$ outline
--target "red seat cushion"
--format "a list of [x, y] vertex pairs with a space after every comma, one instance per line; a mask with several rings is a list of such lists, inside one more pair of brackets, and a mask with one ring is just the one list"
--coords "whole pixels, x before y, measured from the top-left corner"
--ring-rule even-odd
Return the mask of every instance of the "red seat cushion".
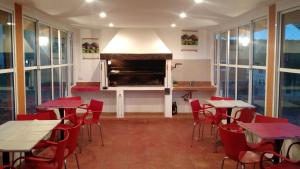
[[259, 163], [260, 161], [260, 154], [256, 153], [252, 151], [241, 151], [239, 154], [239, 161], [244, 164], [248, 164]]

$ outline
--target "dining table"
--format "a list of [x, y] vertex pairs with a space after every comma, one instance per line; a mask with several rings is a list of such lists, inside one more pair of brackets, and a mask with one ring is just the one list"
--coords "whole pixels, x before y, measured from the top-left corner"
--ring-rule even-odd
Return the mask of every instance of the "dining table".
[[30, 152], [35, 145], [44, 138], [59, 124], [60, 124], [61, 120], [32, 120], [28, 121], [9, 121], [1, 125], [0, 126], [0, 152], [2, 152], [3, 164], [6, 165], [10, 163], [10, 159], [9, 154], [11, 152]]
[[235, 108], [255, 108], [255, 106], [244, 101], [240, 100], [206, 100], [207, 103], [212, 106], [216, 108], [226, 108], [227, 110], [227, 123], [228, 125], [231, 121], [231, 117], [230, 119], [232, 113], [232, 109]]
[[[261, 139], [270, 140], [274, 140], [275, 143], [274, 148], [275, 152], [280, 153], [281, 148], [284, 140], [287, 139], [300, 139], [300, 126], [295, 125], [290, 123], [248, 123], [238, 122], [238, 125], [246, 130], [251, 133], [261, 138]], [[279, 158], [275, 158], [273, 162], [278, 163], [279, 162]]]
[[50, 100], [45, 102], [37, 106], [37, 108], [44, 109], [57, 109], [59, 110], [60, 118], [63, 118], [64, 116], [64, 110], [68, 108], [77, 108], [81, 106], [83, 102], [82, 100], [66, 100], [62, 99], [58, 98], [60, 99]]

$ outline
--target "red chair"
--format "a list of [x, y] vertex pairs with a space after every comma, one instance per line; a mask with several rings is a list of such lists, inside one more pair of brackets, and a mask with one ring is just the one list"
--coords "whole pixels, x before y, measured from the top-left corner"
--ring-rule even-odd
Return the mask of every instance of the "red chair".
[[284, 118], [277, 118], [265, 116], [257, 114], [255, 118], [255, 123], [288, 123], [288, 119]]
[[[295, 161], [291, 160], [289, 154], [290, 156], [290, 151], [292, 146], [298, 145], [298, 152], [300, 149], [300, 142], [297, 142], [293, 143], [289, 146], [286, 157], [283, 156], [275, 152], [271, 151], [264, 152], [261, 156], [260, 168], [263, 169], [300, 169], [300, 159], [299, 161]], [[264, 166], [264, 162], [267, 157], [265, 154], [273, 154], [273, 155], [278, 157], [282, 159], [281, 162], [282, 163], [272, 165], [267, 167]]]
[[[79, 165], [76, 149], [77, 147], [77, 143], [80, 133], [81, 122], [79, 123], [73, 125], [75, 126], [69, 125], [65, 125], [65, 128], [62, 129], [67, 129], [69, 133], [69, 136], [66, 147], [66, 150], [64, 154], [64, 158], [66, 159], [73, 154], [74, 154], [77, 166], [78, 169], [80, 168]], [[52, 145], [48, 145], [48, 141], [47, 140], [45, 141], [46, 140], [42, 141], [35, 146], [34, 149], [45, 149]], [[56, 136], [56, 134], [55, 132], [51, 134], [50, 140], [55, 140]], [[52, 148], [51, 151], [54, 151]], [[54, 152], [50, 153], [53, 154], [53, 153]], [[66, 165], [66, 163], [64, 164]], [[66, 168], [66, 166], [64, 167]]]
[[253, 108], [244, 108], [242, 109], [241, 109], [237, 111], [236, 112], [234, 117], [233, 118], [233, 123], [242, 122], [246, 123], [250, 123], [253, 122], [254, 118], [255, 118], [256, 110]]
[[14, 167], [7, 165], [3, 166], [0, 166], [0, 169], [16, 169]]
[[[69, 139], [69, 134], [67, 130], [62, 130], [64, 133], [64, 139], [56, 142], [48, 141], [47, 142], [48, 145], [51, 146], [55, 147], [55, 151], [52, 157], [50, 158], [45, 158], [36, 156], [32, 156], [20, 157], [16, 159], [13, 163], [13, 167], [17, 161], [22, 159], [26, 161], [25, 162], [21, 164], [20, 168], [23, 169], [62, 169], [64, 161], [64, 154], [68, 139]], [[61, 129], [54, 129], [54, 132], [61, 132]]]
[[[202, 125], [200, 124], [205, 122], [205, 117], [209, 115], [205, 115], [206, 113], [211, 114], [211, 112], [207, 111], [205, 107], [200, 104], [199, 99], [191, 99], [190, 102], [191, 107], [193, 116], [193, 124], [192, 137], [191, 148], [193, 143], [194, 138], [194, 134], [196, 126], [198, 125], [199, 127], [198, 139], [199, 141], [200, 135], [201, 126], [203, 126], [202, 129], [202, 138], [203, 136], [204, 124]], [[202, 116], [202, 118], [200, 118], [200, 113]]]
[[[73, 116], [71, 115], [76, 115], [76, 108], [67, 108], [63, 110], [65, 111], [65, 117], [69, 117], [67, 119], [71, 121], [73, 123], [78, 123], [77, 121], [81, 119], [76, 118], [79, 116]], [[69, 97], [59, 98], [59, 100], [82, 100], [81, 96], [71, 96], [73, 97]]]
[[44, 113], [39, 112], [32, 114], [18, 114], [17, 116], [17, 120], [56, 120], [56, 116], [54, 111], [53, 113], [52, 109], [51, 111], [43, 112]]
[[96, 124], [99, 128], [99, 130], [101, 138], [102, 146], [104, 145], [103, 140], [102, 131], [102, 127], [100, 122], [100, 118], [103, 108], [103, 102], [99, 100], [93, 99], [91, 99], [90, 104], [86, 105], [88, 104], [83, 105], [86, 107], [79, 107], [86, 110], [86, 112], [81, 118], [83, 122], [83, 125], [88, 125], [88, 133], [89, 139], [91, 142], [92, 138], [92, 124]]
[[224, 165], [226, 159], [231, 159], [237, 162], [237, 165], [236, 167], [237, 169], [240, 163], [243, 167], [246, 164], [255, 164], [260, 162], [260, 155], [252, 151], [248, 151], [250, 150], [247, 144], [245, 136], [243, 132], [237, 131], [229, 130], [221, 126], [219, 126], [219, 131], [221, 140], [224, 146], [224, 151], [226, 156], [223, 158], [222, 162], [221, 169], [223, 169]]

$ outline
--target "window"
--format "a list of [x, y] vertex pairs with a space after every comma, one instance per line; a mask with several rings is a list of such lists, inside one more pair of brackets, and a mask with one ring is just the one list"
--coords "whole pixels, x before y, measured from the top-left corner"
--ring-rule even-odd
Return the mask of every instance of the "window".
[[248, 95], [249, 83], [249, 70], [244, 68], [238, 68], [237, 71], [237, 99], [246, 101], [247, 103], [248, 99]]
[[226, 64], [227, 62], [227, 46], [228, 34], [227, 32], [223, 32], [222, 34], [221, 32], [220, 42], [221, 40], [220, 45], [220, 63], [222, 64]]
[[[214, 69], [215, 75], [219, 73], [219, 77], [217, 76], [214, 77], [216, 82], [218, 82], [219, 90], [219, 95], [246, 101], [256, 106], [258, 112], [263, 114], [265, 107], [265, 86], [266, 64], [267, 38], [268, 38], [267, 31], [267, 18], [261, 18], [250, 22], [249, 24], [244, 25], [224, 31], [222, 31], [215, 37], [220, 36], [219, 43], [215, 43], [215, 51], [221, 52], [214, 58], [220, 57], [220, 62], [214, 62]], [[250, 42], [252, 38], [254, 42]]]
[[36, 69], [34, 70], [29, 70], [25, 72], [25, 76], [26, 94], [26, 112], [30, 113], [35, 112], [35, 108], [36, 108], [38, 102], [38, 98], [37, 79], [37, 71]]
[[68, 96], [68, 89], [70, 81], [69, 76], [70, 70], [73, 66], [72, 62], [68, 62], [73, 60], [71, 55], [70, 57], [71, 52], [68, 51], [68, 42], [71, 43], [72, 39], [68, 38], [68, 32], [64, 32], [58, 29], [52, 28], [44, 23], [41, 23], [37, 20], [30, 19], [25, 17], [24, 20], [24, 40], [25, 72], [26, 96], [26, 112], [31, 113], [35, 112], [36, 106], [41, 103], [52, 99], [56, 99], [60, 97]]
[[0, 10], [0, 124], [13, 119], [15, 111], [14, 98], [14, 78], [13, 47], [13, 43], [12, 38], [13, 40], [12, 31], [13, 27], [12, 26], [12, 14], [8, 12]]
[[250, 25], [246, 25], [238, 28], [239, 36], [239, 41], [238, 39], [239, 44], [238, 57], [238, 64], [241, 65], [249, 65], [249, 53], [250, 35]]
[[24, 18], [23, 24], [24, 34], [24, 42], [23, 40], [24, 46], [25, 67], [36, 66], [37, 64], [36, 46], [36, 22], [29, 19]]
[[229, 64], [236, 64], [236, 52], [237, 48], [236, 50], [237, 35], [237, 31], [234, 29], [233, 29], [229, 31], [230, 35], [229, 42]]
[[266, 72], [267, 40], [268, 35], [267, 30], [267, 22], [266, 18], [261, 20], [255, 21], [253, 24], [253, 51], [252, 82], [252, 104], [256, 106], [256, 110], [260, 113], [264, 113], [265, 105], [265, 82]]
[[279, 112], [278, 116], [281, 117], [288, 118], [290, 122], [300, 126], [300, 89], [299, 91], [300, 85], [300, 50], [299, 46], [300, 42], [300, 9], [286, 13], [281, 13], [281, 30], [280, 65], [279, 72], [280, 70], [279, 87], [278, 112]]
[[58, 65], [59, 63], [59, 47], [58, 38], [59, 38], [58, 34], [58, 30], [53, 28], [52, 31], [52, 49], [53, 59], [53, 63], [54, 65]]
[[51, 65], [50, 48], [50, 27], [43, 24], [39, 24], [39, 42], [40, 60], [40, 65]]
[[52, 99], [52, 73], [51, 68], [47, 68], [49, 69], [42, 69], [41, 72], [41, 94], [42, 92], [41, 98], [41, 102], [44, 102]]
[[235, 87], [236, 89], [235, 84], [236, 72], [236, 68], [234, 67], [229, 67], [229, 71], [228, 84], [228, 92], [227, 96], [233, 98], [235, 98]]

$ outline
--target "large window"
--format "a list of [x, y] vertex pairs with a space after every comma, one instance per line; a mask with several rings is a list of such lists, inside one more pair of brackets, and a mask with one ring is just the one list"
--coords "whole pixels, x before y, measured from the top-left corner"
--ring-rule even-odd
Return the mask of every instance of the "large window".
[[281, 117], [288, 118], [290, 122], [295, 124], [300, 125], [300, 64], [300, 9], [291, 12], [283, 13], [281, 16], [281, 31], [280, 64], [279, 94], [278, 115]]
[[[219, 74], [219, 79], [214, 80], [218, 83], [220, 95], [246, 101], [256, 106], [257, 112], [264, 114], [265, 102], [265, 77], [266, 67], [267, 23], [267, 19], [263, 18], [264, 19], [253, 20], [248, 24], [236, 27], [225, 31], [222, 31], [215, 37], [220, 36], [220, 46], [216, 41], [215, 46], [215, 51], [219, 51], [219, 52], [215, 59], [220, 57], [220, 62], [214, 63], [214, 67], [215, 75]], [[252, 38], [254, 42], [250, 42]]]
[[267, 21], [266, 19], [262, 19], [257, 21], [253, 23], [253, 58], [252, 63], [253, 61], [252, 72], [252, 104], [256, 106], [257, 112], [262, 113], [264, 112], [265, 106], [265, 87], [266, 67], [267, 37], [268, 37], [267, 28]]
[[13, 45], [12, 38], [13, 40], [12, 31], [12, 24], [13, 26], [12, 18], [12, 14], [4, 11], [0, 10], [0, 124], [1, 124], [9, 120], [12, 120], [15, 112], [14, 97], [14, 85], [13, 52]]
[[37, 20], [30, 19], [26, 17], [24, 19], [24, 43], [25, 73], [26, 95], [26, 109], [27, 113], [31, 113], [35, 111], [36, 106], [41, 103], [52, 99], [56, 99], [60, 97], [68, 96], [69, 80], [69, 76], [70, 70], [73, 66], [72, 62], [68, 60], [73, 61], [68, 43], [72, 43], [72, 40], [68, 38], [68, 32], [53, 28], [44, 23], [41, 23]]

